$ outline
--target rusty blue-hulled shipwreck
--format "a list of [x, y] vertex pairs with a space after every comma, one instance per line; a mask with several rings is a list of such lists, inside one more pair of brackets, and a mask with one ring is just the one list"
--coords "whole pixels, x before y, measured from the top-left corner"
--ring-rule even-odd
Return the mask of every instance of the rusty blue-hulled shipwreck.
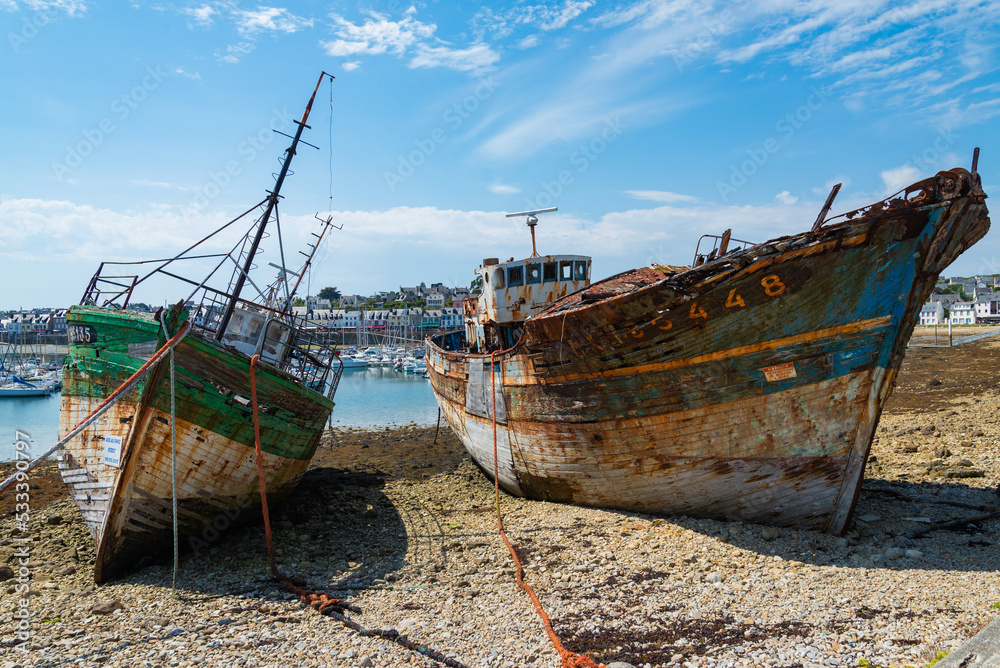
[[590, 259], [582, 256], [539, 256], [503, 263], [487, 259], [477, 272], [483, 279], [482, 295], [466, 309], [466, 330], [429, 338], [428, 371], [441, 411], [480, 467], [511, 494], [537, 499], [658, 514], [676, 514], [804, 528], [840, 534], [849, 526], [878, 419], [893, 386], [912, 330], [941, 270], [988, 232], [990, 221], [975, 161], [971, 172], [961, 168], [941, 172], [875, 204], [826, 221], [836, 188], [811, 230], [759, 244], [734, 243], [728, 233], [715, 240], [713, 251], [696, 257], [692, 267], [648, 266], [590, 284]]

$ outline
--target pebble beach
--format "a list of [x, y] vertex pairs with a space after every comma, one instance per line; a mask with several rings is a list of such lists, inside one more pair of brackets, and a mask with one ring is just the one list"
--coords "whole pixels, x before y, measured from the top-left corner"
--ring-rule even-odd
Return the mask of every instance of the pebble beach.
[[[879, 425], [853, 526], [846, 536], [681, 517], [661, 517], [524, 500], [500, 494], [500, 513], [526, 573], [564, 646], [614, 668], [697, 667], [929, 666], [1000, 615], [1000, 418], [1000, 387], [990, 379], [957, 387], [948, 376], [927, 377], [957, 364], [948, 355], [970, 354], [930, 349], [908, 354], [898, 388]], [[562, 663], [528, 597], [515, 583], [513, 562], [498, 533], [493, 484], [471, 462], [443, 424], [434, 444], [434, 426], [330, 433], [295, 496], [271, 511], [277, 560], [282, 570], [346, 601], [358, 610], [345, 612], [356, 628], [308, 608], [269, 577], [263, 528], [257, 524], [186, 547], [175, 578], [170, 554], [160, 555], [121, 580], [95, 587], [92, 576], [93, 550], [88, 533], [68, 497], [32, 509], [28, 530], [19, 532], [8, 509], [0, 522], [1, 666], [126, 666], [133, 668], [212, 666], [435, 666], [444, 664], [391, 640], [401, 636], [466, 667], [558, 667]], [[25, 644], [12, 634], [24, 598], [17, 590], [18, 549], [30, 549], [29, 639]], [[1000, 343], [970, 343], [987, 362], [1000, 354]]]

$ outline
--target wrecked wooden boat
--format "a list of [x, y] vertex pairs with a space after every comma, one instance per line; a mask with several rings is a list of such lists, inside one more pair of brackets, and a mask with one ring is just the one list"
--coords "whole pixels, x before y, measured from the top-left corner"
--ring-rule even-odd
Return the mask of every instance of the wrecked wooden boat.
[[[262, 202], [172, 259], [151, 261], [153, 268], [144, 275], [122, 275], [145, 263], [103, 263], [92, 279], [81, 302], [68, 312], [69, 349], [64, 364], [60, 430], [66, 435], [185, 326], [189, 329], [173, 350], [174, 390], [168, 362], [154, 367], [106, 413], [57, 451], [59, 470], [96, 543], [95, 582], [111, 580], [134, 566], [144, 556], [169, 554], [175, 526], [182, 546], [207, 547], [224, 529], [261, 518], [252, 401], [251, 360], [256, 354], [255, 375], [264, 476], [269, 497], [276, 501], [290, 493], [308, 467], [329, 417], [342, 368], [335, 352], [292, 315], [295, 291], [331, 223], [325, 220], [299, 273], [278, 266], [278, 279], [252, 297], [243, 287], [256, 285], [249, 277], [267, 229], [281, 231], [276, 219], [279, 194], [316, 95], [314, 90], [274, 185]], [[137, 288], [152, 283], [162, 290], [165, 278], [191, 295], [171, 308], [149, 313], [127, 308]], [[229, 252], [211, 253], [196, 250], [244, 217], [250, 226]], [[177, 275], [177, 264], [207, 261], [214, 266], [207, 278], [194, 280]]]
[[972, 172], [955, 168], [909, 186], [898, 196], [825, 221], [834, 193], [812, 228], [800, 234], [757, 244], [734, 244], [727, 233], [689, 267], [648, 266], [589, 284], [589, 258], [574, 256], [536, 256], [505, 263], [487, 260], [479, 270], [483, 294], [466, 311], [466, 330], [429, 338], [428, 372], [443, 415], [481, 468], [493, 478], [495, 446], [499, 484], [510, 494], [545, 500], [658, 514], [676, 514], [804, 528], [840, 534], [850, 522], [879, 415], [891, 392], [912, 330], [940, 272], [989, 230], [989, 219], [974, 159]]

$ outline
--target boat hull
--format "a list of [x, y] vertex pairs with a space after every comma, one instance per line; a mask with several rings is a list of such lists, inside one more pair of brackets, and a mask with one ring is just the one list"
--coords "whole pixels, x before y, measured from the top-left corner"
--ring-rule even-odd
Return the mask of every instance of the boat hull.
[[895, 381], [906, 343], [940, 271], [990, 227], [982, 196], [970, 196], [876, 212], [819, 231], [769, 242], [727, 261], [675, 274], [658, 268], [630, 272], [596, 284], [527, 320], [520, 344], [492, 359], [448, 350], [443, 338], [429, 342], [428, 371], [442, 412], [481, 468], [494, 475], [494, 415], [499, 482], [510, 493], [532, 498], [661, 514], [678, 514], [842, 532], [850, 521], [878, 418]]
[[[168, 360], [159, 365], [99, 419], [66, 444], [57, 455], [61, 474], [88, 525], [96, 546], [95, 582], [113, 579], [133, 567], [143, 555], [168, 554], [173, 535], [173, 484], [176, 479], [179, 535], [183, 546], [198, 548], [212, 542], [225, 528], [260, 519], [260, 499], [254, 444], [248, 357], [192, 332], [174, 348], [176, 387], [172, 410]], [[72, 342], [65, 362], [60, 427], [65, 434], [134, 373], [163, 341], [159, 326], [151, 317], [112, 309], [73, 307], [68, 316]], [[281, 371], [262, 365], [257, 370], [263, 462], [269, 498], [280, 499], [294, 488], [310, 462], [333, 405], [329, 398], [303, 387]], [[176, 477], [172, 462], [171, 413], [176, 417]]]
[[49, 396], [54, 390], [51, 388], [40, 388], [18, 387], [10, 387], [6, 388], [0, 388], [0, 398], [5, 397], [16, 397], [21, 398], [26, 397]]

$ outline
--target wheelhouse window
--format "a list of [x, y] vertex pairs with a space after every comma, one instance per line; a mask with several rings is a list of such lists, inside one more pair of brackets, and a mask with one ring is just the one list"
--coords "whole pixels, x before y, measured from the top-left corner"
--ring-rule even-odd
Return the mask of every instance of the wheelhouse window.
[[556, 281], [558, 277], [557, 268], [557, 262], [548, 262], [543, 264], [543, 282], [551, 282]]
[[507, 268], [507, 283], [510, 287], [523, 285], [524, 281], [523, 270], [523, 266], [516, 266]]
[[573, 261], [561, 261], [559, 264], [559, 274], [560, 280], [565, 281], [573, 280]]
[[541, 282], [541, 264], [537, 263], [526, 265], [526, 284], [536, 284]]
[[579, 281], [582, 280], [586, 280], [588, 272], [587, 263], [586, 261], [575, 261], [575, 270], [574, 279]]
[[501, 268], [496, 270], [491, 273], [492, 279], [492, 287], [495, 289], [502, 289], [505, 287], [504, 278], [504, 272]]

